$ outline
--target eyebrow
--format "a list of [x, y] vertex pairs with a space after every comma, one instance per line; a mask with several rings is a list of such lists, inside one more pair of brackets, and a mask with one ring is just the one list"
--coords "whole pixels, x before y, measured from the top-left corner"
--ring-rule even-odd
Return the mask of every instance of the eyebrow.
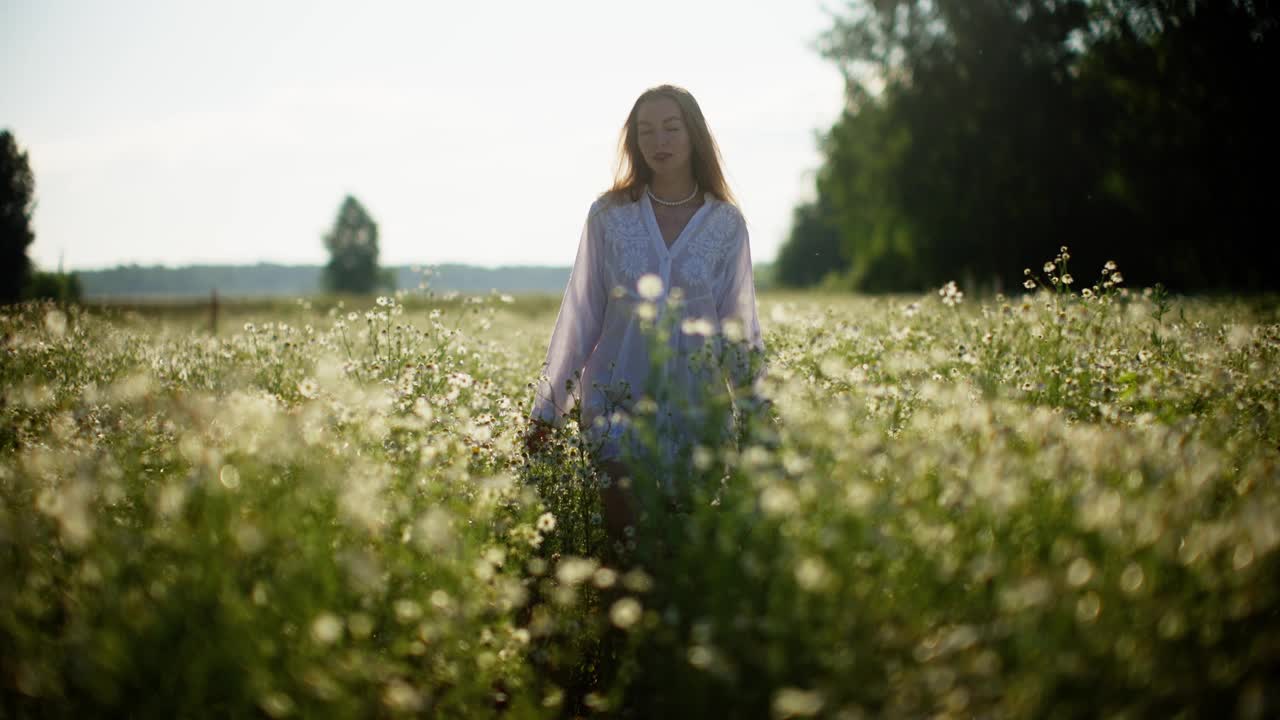
[[[671, 120], [681, 120], [680, 116], [676, 115], [665, 117], [662, 122], [665, 122]], [[651, 123], [642, 120], [638, 121], [638, 125], [650, 125]]]

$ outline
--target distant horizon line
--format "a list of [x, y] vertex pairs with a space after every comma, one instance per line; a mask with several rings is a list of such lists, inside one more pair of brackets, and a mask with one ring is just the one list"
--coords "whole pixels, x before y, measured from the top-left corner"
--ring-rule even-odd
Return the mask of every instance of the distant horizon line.
[[[260, 260], [251, 262], [192, 262], [180, 264], [125, 262], [107, 266], [65, 268], [62, 272], [100, 272], [131, 268], [154, 270], [178, 270], [196, 268], [235, 268], [268, 267], [323, 268], [327, 263]], [[569, 268], [569, 264], [558, 265], [542, 264], [512, 264], [492, 265], [454, 261], [433, 263], [413, 262], [382, 264], [378, 266], [383, 269], [394, 268], [465, 267], [490, 269]], [[50, 272], [58, 271], [37, 266], [38, 270]]]
[[[90, 272], [104, 272], [122, 269], [135, 268], [151, 270], [179, 270], [195, 268], [245, 268], [271, 266], [278, 267], [309, 268], [323, 268], [327, 263], [272, 261], [263, 261], [249, 262], [194, 262], [177, 265], [161, 264], [143, 264], [135, 262], [121, 263], [109, 266], [66, 268], [61, 271], [67, 273]], [[453, 261], [432, 263], [413, 262], [379, 265], [381, 269], [398, 268], [425, 268], [456, 267], [477, 268], [489, 270], [518, 269], [562, 269], [571, 268], [572, 264], [509, 264], [493, 265]], [[58, 272], [58, 269], [46, 269], [38, 266], [33, 269], [45, 272]], [[753, 267], [766, 266], [772, 264], [768, 262], [753, 262]]]

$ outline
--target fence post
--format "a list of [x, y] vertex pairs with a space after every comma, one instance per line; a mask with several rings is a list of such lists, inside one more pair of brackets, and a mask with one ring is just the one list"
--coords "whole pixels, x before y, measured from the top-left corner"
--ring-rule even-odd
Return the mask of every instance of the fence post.
[[211, 317], [210, 326], [211, 332], [215, 337], [218, 332], [218, 309], [219, 311], [218, 294], [216, 288], [211, 291], [210, 315]]

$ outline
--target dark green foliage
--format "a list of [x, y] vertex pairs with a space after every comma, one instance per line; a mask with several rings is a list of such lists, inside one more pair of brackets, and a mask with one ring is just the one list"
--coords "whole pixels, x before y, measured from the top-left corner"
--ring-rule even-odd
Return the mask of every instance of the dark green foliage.
[[1280, 157], [1280, 114], [1266, 89], [1274, 83], [1274, 70], [1280, 63], [1280, 13], [1275, 2], [1174, 3], [1145, 1], [1132, 2], [1128, 14], [1112, 8], [1106, 16], [1111, 31], [1097, 41], [1081, 69], [1083, 101], [1117, 119], [1109, 123], [1096, 161], [1100, 171], [1099, 194], [1116, 237], [1123, 233], [1143, 240], [1130, 249], [1140, 253], [1150, 275], [1176, 289], [1277, 289], [1280, 285], [1273, 270], [1280, 257], [1275, 241], [1274, 176]]
[[819, 206], [826, 198], [821, 196], [817, 201], [800, 205], [794, 211], [792, 228], [787, 243], [780, 249], [774, 270], [776, 282], [785, 287], [800, 287], [812, 285], [820, 281], [830, 272], [838, 271], [847, 265], [842, 255], [840, 230], [828, 210]]
[[332, 230], [325, 237], [325, 245], [332, 256], [324, 271], [325, 286], [329, 291], [366, 294], [380, 287], [387, 287], [393, 279], [378, 269], [378, 232], [377, 225], [364, 208], [353, 196], [347, 195], [340, 208]]
[[35, 238], [30, 226], [33, 205], [34, 178], [29, 165], [27, 153], [20, 151], [13, 135], [8, 129], [0, 132], [0, 304], [14, 303], [20, 300], [31, 273], [31, 265], [26, 251]]
[[58, 273], [37, 271], [32, 276], [26, 292], [26, 299], [51, 300], [61, 303], [79, 302], [83, 295], [83, 289], [78, 273]]
[[[838, 256], [849, 287], [869, 291], [923, 290], [954, 279], [1002, 288], [1020, 284], [1019, 271], [1037, 258], [1038, 248], [1067, 245], [1089, 271], [1110, 259], [1139, 271], [1128, 281], [1142, 287], [1158, 280], [1177, 291], [1277, 289], [1274, 221], [1267, 209], [1280, 149], [1280, 118], [1266, 91], [1280, 46], [1275, 3], [1234, 1], [1213, 3], [1142, 0], [854, 0], [823, 39], [822, 53], [838, 64], [848, 80], [848, 108], [825, 139], [826, 162], [817, 180], [819, 202], [798, 215], [793, 238], [779, 258], [805, 257], [813, 226], [837, 226], [842, 250]], [[830, 271], [826, 266], [791, 274], [811, 284]]]

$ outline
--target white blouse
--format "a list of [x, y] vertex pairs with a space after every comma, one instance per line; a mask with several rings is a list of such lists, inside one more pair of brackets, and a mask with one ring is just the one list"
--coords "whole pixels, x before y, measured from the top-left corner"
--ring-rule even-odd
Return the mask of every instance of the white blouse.
[[[763, 363], [751, 363], [751, 350], [764, 350], [758, 321], [748, 233], [740, 210], [708, 194], [669, 249], [664, 241], [647, 193], [637, 202], [597, 200], [590, 208], [551, 338], [542, 376], [536, 388], [532, 416], [559, 425], [575, 403], [581, 403], [583, 428], [590, 439], [601, 442], [600, 458], [618, 457], [628, 436], [627, 415], [641, 397], [654, 399], [664, 454], [671, 459], [678, 445], [693, 440], [700, 408], [709, 394], [737, 389], [753, 390], [763, 375]], [[650, 356], [645, 326], [674, 326], [667, 340], [668, 353], [655, 375], [650, 375]], [[709, 363], [702, 359], [708, 354], [720, 359]], [[648, 387], [652, 376], [661, 386]]]

